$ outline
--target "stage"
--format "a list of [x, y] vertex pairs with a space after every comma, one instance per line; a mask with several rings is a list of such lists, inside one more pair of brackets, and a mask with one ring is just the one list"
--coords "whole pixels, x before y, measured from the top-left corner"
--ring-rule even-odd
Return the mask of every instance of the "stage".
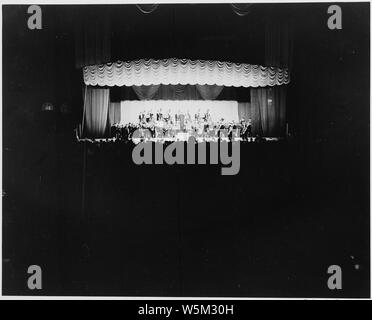
[[121, 101], [120, 105], [121, 111], [121, 124], [138, 123], [140, 113], [146, 114], [149, 113], [155, 114], [159, 112], [166, 114], [174, 118], [176, 114], [190, 115], [193, 120], [197, 114], [204, 116], [208, 112], [209, 112], [211, 119], [216, 122], [221, 120], [229, 122], [239, 122], [238, 105], [238, 101], [227, 101], [181, 100], [145, 100], [143, 101]]

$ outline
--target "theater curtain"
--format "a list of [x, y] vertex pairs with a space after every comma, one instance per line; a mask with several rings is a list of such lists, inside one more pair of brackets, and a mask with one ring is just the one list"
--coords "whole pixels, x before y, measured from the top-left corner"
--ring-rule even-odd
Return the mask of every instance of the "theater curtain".
[[121, 117], [121, 113], [120, 102], [110, 102], [109, 105], [109, 114], [108, 116], [109, 124], [110, 128], [113, 124], [120, 123]]
[[271, 88], [271, 91], [272, 103], [275, 110], [275, 121], [276, 125], [275, 132], [278, 136], [284, 136], [286, 131], [286, 106], [287, 102], [286, 98], [287, 94], [287, 86], [281, 86], [279, 87], [275, 87]]
[[262, 131], [261, 130], [261, 121], [258, 106], [257, 104], [253, 104], [249, 102], [239, 102], [238, 104], [238, 108], [239, 120], [243, 120], [243, 119], [247, 121], [249, 119], [251, 120], [252, 132], [253, 135], [260, 135]]
[[187, 85], [160, 85], [160, 87], [158, 91], [154, 96], [154, 100], [200, 100], [202, 99], [196, 87], [197, 86]]
[[84, 114], [85, 112], [85, 120], [83, 132], [84, 136], [94, 138], [100, 138], [104, 137], [106, 133], [108, 120], [109, 98], [109, 89], [99, 89], [88, 87], [86, 90], [84, 107], [85, 107]]
[[288, 70], [275, 67], [236, 63], [215, 61], [180, 59], [173, 58], [164, 60], [148, 59], [144, 59], [124, 62], [120, 61], [113, 63], [108, 63], [101, 65], [91, 65], [83, 68], [83, 76], [85, 85], [100, 86], [129, 86], [156, 85], [161, 84], [170, 85], [187, 84], [194, 85], [198, 84], [203, 85], [231, 86], [238, 87], [260, 87], [286, 84], [290, 82], [290, 76]]
[[[200, 95], [199, 91], [195, 85], [160, 85], [158, 90], [152, 98], [154, 100], [203, 100], [202, 96]], [[223, 87], [220, 93], [215, 100], [235, 100], [239, 102], [245, 102], [250, 101], [250, 88], [240, 87]], [[124, 87], [114, 87], [110, 88], [110, 95], [111, 101], [134, 100], [140, 100], [138, 96], [135, 92], [132, 87], [122, 86]]]
[[254, 114], [255, 124], [254, 124], [257, 134], [268, 137], [284, 135], [285, 131], [286, 102], [286, 91], [281, 88], [276, 87], [274, 88], [251, 88], [251, 103], [252, 113]]
[[220, 94], [224, 87], [215, 85], [182, 85], [150, 85], [134, 86], [132, 87], [139, 99], [140, 100], [215, 100]]
[[154, 12], [157, 9], [158, 5], [159, 4], [136, 4], [136, 6], [142, 13], [146, 14]]
[[110, 18], [108, 8], [103, 8], [98, 12], [93, 9], [84, 8], [84, 11], [77, 9], [77, 16], [75, 26], [75, 64], [77, 68], [79, 68], [90, 65], [97, 65], [111, 61], [111, 43]]
[[221, 92], [223, 88], [223, 86], [211, 85], [196, 85], [197, 88], [200, 94], [204, 100], [214, 100], [218, 97]]
[[267, 19], [265, 26], [265, 64], [281, 68], [286, 68], [291, 69], [292, 65], [293, 49], [293, 33], [291, 21], [287, 20], [279, 21], [281, 20], [275, 20]]
[[230, 4], [233, 11], [235, 13], [239, 16], [245, 16], [250, 13], [252, 4], [238, 3], [234, 4]]
[[251, 112], [252, 108], [251, 107], [251, 103], [247, 102], [239, 102], [238, 105], [238, 110], [239, 120], [243, 120], [244, 119], [246, 120], [251, 118]]
[[151, 100], [157, 92], [159, 88], [159, 85], [146, 85], [148, 86], [143, 85], [141, 86], [133, 86], [133, 89], [137, 95], [140, 100]]
[[[257, 112], [256, 125], [258, 134], [265, 136], [284, 136], [286, 124], [286, 105], [287, 85], [276, 86], [271, 87], [257, 88], [251, 88], [251, 102], [253, 110]], [[293, 54], [293, 33], [291, 21], [289, 20], [267, 19], [265, 27], [265, 64], [276, 67], [281, 69], [290, 70], [292, 66]]]
[[[251, 4], [237, 3], [235, 4], [230, 4], [233, 11], [235, 13], [239, 16], [246, 16], [249, 12], [250, 14], [250, 7], [253, 5]], [[137, 8], [143, 13], [146, 14], [154, 12], [158, 7], [160, 5], [156, 4], [136, 4]]]

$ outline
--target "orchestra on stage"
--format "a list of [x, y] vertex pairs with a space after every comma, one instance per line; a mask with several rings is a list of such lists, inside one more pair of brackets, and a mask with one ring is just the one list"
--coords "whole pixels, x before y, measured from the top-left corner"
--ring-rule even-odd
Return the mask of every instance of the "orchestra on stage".
[[168, 110], [164, 112], [160, 109], [154, 112], [151, 109], [146, 112], [142, 111], [138, 113], [138, 123], [128, 123], [124, 124], [120, 123], [114, 124], [111, 129], [112, 136], [118, 140], [132, 140], [134, 132], [139, 132], [139, 137], [136, 135], [136, 139], [153, 141], [166, 140], [170, 141], [181, 140], [187, 141], [190, 136], [196, 137], [197, 141], [201, 140], [205, 141], [221, 139], [247, 141], [253, 141], [252, 132], [252, 122], [250, 118], [246, 120], [243, 118], [239, 121], [226, 121], [222, 118], [217, 121], [213, 120], [208, 108], [205, 113], [201, 113], [199, 109], [193, 116], [189, 111], [177, 110], [179, 111], [173, 114]]

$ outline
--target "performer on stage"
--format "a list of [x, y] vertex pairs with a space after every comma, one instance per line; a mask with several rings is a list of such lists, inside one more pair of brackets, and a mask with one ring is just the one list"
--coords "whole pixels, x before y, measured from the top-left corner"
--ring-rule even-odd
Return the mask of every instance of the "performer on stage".
[[209, 123], [210, 122], [212, 122], [212, 119], [208, 108], [205, 114], [204, 119], [204, 120]]
[[247, 135], [249, 139], [250, 140], [251, 140], [252, 134], [252, 120], [250, 119], [248, 119], [247, 128]]
[[186, 120], [189, 122], [193, 121], [192, 120], [191, 117], [189, 110], [187, 110], [187, 116]]
[[180, 129], [183, 133], [185, 130], [185, 116], [183, 112], [182, 111], [179, 115], [180, 127]]
[[167, 123], [169, 123], [171, 119], [171, 110], [169, 109], [165, 116], [165, 119]]
[[139, 121], [140, 123], [143, 122], [143, 121], [145, 117], [145, 111], [144, 110], [140, 112], [139, 115]]
[[196, 122], [198, 122], [200, 118], [200, 110], [199, 108], [196, 114], [195, 113], [195, 118]]
[[252, 136], [252, 130], [251, 119], [247, 119], [249, 120], [247, 122], [243, 117], [240, 122], [241, 130], [240, 135], [244, 142], [245, 141], [250, 141], [250, 140]]
[[160, 107], [160, 111], [159, 109], [156, 115], [156, 120], [159, 121], [163, 119], [162, 109]]

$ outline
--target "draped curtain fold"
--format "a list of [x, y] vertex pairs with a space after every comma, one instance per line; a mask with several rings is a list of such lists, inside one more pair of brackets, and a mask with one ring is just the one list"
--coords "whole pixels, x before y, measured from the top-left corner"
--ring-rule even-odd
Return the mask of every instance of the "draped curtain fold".
[[[235, 13], [239, 16], [244, 16], [250, 13], [250, 7], [253, 5], [251, 4], [237, 3], [235, 4], [230, 4], [231, 7], [234, 13]], [[158, 7], [160, 5], [156, 4], [136, 4], [136, 6], [142, 13], [146, 14], [154, 12]]]
[[247, 102], [239, 102], [238, 105], [238, 110], [239, 120], [244, 120], [242, 119], [248, 120], [246, 119], [251, 119], [251, 103]]
[[293, 33], [291, 21], [285, 20], [281, 21], [275, 20], [267, 20], [265, 27], [265, 64], [268, 65], [281, 68], [287, 68], [291, 69], [292, 65], [293, 51]]
[[[164, 85], [162, 83], [156, 93], [152, 96], [152, 100], [203, 100], [203, 98], [195, 85]], [[214, 100], [221, 100], [230, 101], [235, 100], [239, 102], [243, 102], [250, 101], [250, 88], [246, 88], [242, 87], [238, 88], [234, 87], [223, 87], [220, 93]], [[134, 100], [140, 100], [137, 94], [132, 87], [123, 86], [119, 88], [117, 87], [110, 88], [110, 95], [111, 101]], [[212, 95], [211, 99], [214, 97]]]
[[160, 87], [158, 91], [154, 97], [155, 100], [200, 100], [202, 99], [196, 87], [191, 85], [160, 85]]
[[251, 8], [252, 4], [236, 3], [237, 4], [230, 4], [233, 11], [235, 13], [239, 16], [245, 16], [250, 13]]
[[261, 125], [261, 120], [259, 111], [258, 106], [256, 103], [244, 102], [239, 102], [238, 105], [239, 120], [243, 120], [243, 119], [247, 121], [249, 119], [251, 120], [252, 132], [253, 135], [258, 135], [262, 134]]
[[223, 86], [211, 85], [196, 85], [197, 88], [200, 94], [204, 100], [214, 100], [218, 97], [221, 92], [223, 88]]
[[[282, 136], [285, 134], [286, 118], [286, 103], [287, 85], [277, 86], [270, 87], [256, 88], [251, 88], [251, 111], [256, 114], [253, 118], [253, 127], [257, 134], [264, 136]], [[282, 69], [289, 70], [292, 64], [293, 44], [293, 35], [291, 27], [291, 22], [287, 20], [267, 20], [265, 28], [265, 64], [277, 67]]]
[[269, 113], [268, 92], [265, 88], [257, 88], [257, 90], [251, 88], [251, 102], [253, 107], [257, 112], [258, 115], [257, 120], [257, 131], [259, 135], [264, 136], [270, 136], [271, 132], [270, 133], [269, 123], [272, 119], [268, 117]]
[[157, 92], [159, 88], [159, 85], [149, 85], [147, 86], [144, 85], [140, 86], [133, 86], [133, 89], [137, 95], [140, 100], [150, 100], [154, 97]]
[[273, 87], [271, 92], [272, 94], [272, 101], [273, 107], [275, 110], [275, 117], [276, 129], [275, 133], [278, 135], [284, 135], [286, 131], [286, 104], [287, 88], [288, 87], [285, 86], [281, 87]]
[[75, 25], [75, 62], [77, 69], [89, 65], [96, 65], [109, 62], [111, 59], [111, 43], [110, 18], [107, 9], [102, 9], [99, 14], [94, 11], [87, 9], [84, 14], [80, 14]]
[[147, 59], [125, 62], [120, 61], [113, 63], [108, 63], [100, 65], [90, 65], [83, 68], [83, 76], [85, 85], [100, 86], [131, 86], [154, 85], [162, 84], [167, 85], [184, 85], [188, 84], [193, 85], [209, 85], [243, 87], [258, 87], [280, 85], [289, 83], [290, 79], [288, 70], [280, 68], [246, 64], [240, 64], [228, 62], [196, 60], [180, 59], [173, 58], [163, 60]]
[[83, 134], [87, 137], [98, 138], [104, 137], [106, 133], [108, 119], [109, 99], [109, 89], [99, 89], [87, 87], [86, 91], [85, 104], [85, 126]]
[[110, 127], [115, 124], [120, 123], [121, 119], [121, 113], [120, 102], [110, 102], [109, 105], [109, 114], [108, 112], [109, 127]]
[[134, 86], [132, 87], [136, 94], [140, 100], [206, 100], [215, 100], [220, 94], [224, 87], [215, 85], [195, 85], [197, 86], [189, 85], [143, 85], [141, 86]]
[[280, 136], [284, 135], [285, 131], [286, 109], [286, 88], [275, 87], [273, 88], [251, 88], [251, 103], [252, 113], [254, 113], [255, 127], [258, 134], [264, 136]]
[[159, 4], [136, 4], [136, 6], [142, 13], [146, 14], [151, 13], [157, 9], [158, 5]]

